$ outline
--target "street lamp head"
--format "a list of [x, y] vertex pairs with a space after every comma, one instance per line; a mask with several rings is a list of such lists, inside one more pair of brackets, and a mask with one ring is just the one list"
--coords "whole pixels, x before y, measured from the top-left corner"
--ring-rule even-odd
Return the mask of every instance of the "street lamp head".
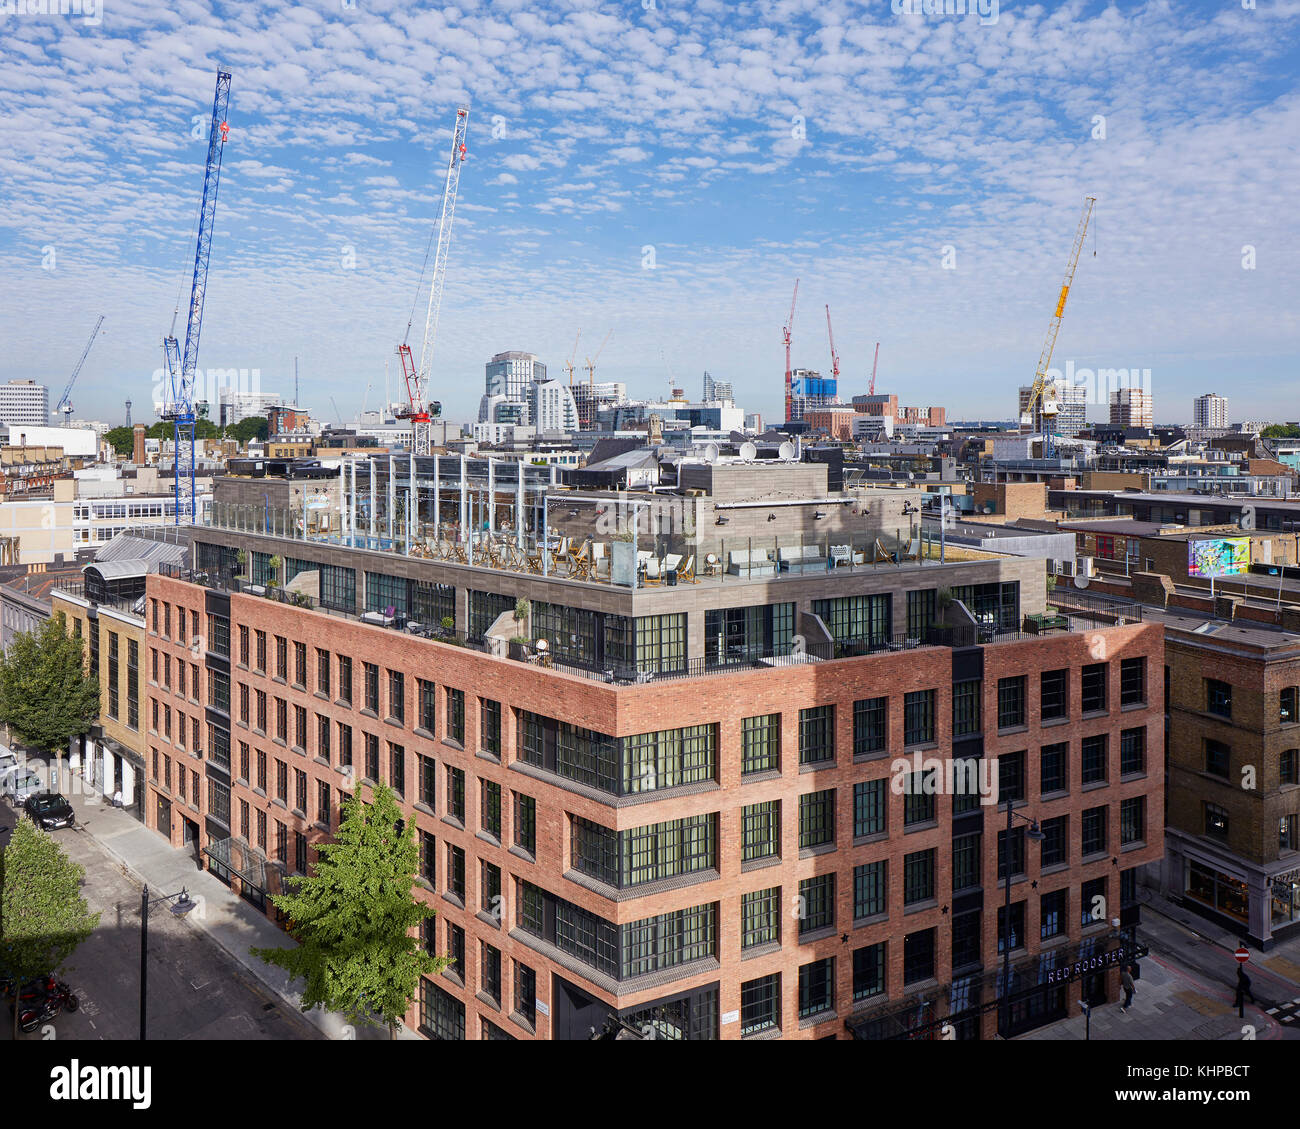
[[1028, 840], [1035, 842], [1040, 842], [1046, 839], [1046, 835], [1041, 829], [1037, 820], [1032, 820], [1025, 833]]
[[187, 891], [184, 887], [171, 908], [171, 912], [176, 916], [180, 918], [184, 917], [197, 907], [197, 903], [189, 896]]

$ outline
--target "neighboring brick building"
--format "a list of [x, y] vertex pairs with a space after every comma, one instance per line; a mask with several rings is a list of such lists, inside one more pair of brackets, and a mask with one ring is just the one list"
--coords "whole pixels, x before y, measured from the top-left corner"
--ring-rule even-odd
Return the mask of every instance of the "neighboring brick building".
[[1300, 926], [1300, 636], [1257, 623], [1224, 621], [1188, 613], [1148, 612], [1146, 616], [1163, 624], [1166, 631], [1168, 808], [1164, 878], [1166, 892], [1207, 915], [1230, 924], [1262, 949]]
[[[1064, 1016], [1081, 994], [1114, 999], [1117, 973], [1074, 980], [1075, 962], [1119, 953], [1108, 919], [1132, 936], [1137, 868], [1161, 857], [1162, 783], [1147, 754], [1163, 745], [1161, 628], [1139, 622], [1109, 627], [1105, 616], [1039, 637], [1019, 633], [1046, 606], [1041, 562], [1011, 559], [807, 573], [637, 590], [213, 528], [194, 530], [196, 573], [149, 577], [149, 824], [177, 844], [197, 840], [212, 870], [260, 906], [284, 874], [308, 870], [317, 844], [336, 829], [340, 794], [378, 779], [395, 785], [420, 838], [424, 870], [418, 893], [439, 911], [425, 943], [457, 959], [453, 971], [425, 982], [407, 1023], [437, 1038], [587, 1038], [619, 1021], [640, 1034], [671, 1038], [892, 1037], [952, 1020], [960, 1038], [991, 1036], [1002, 890], [996, 875], [1005, 810], [970, 796], [896, 794], [899, 756], [1000, 762], [1004, 787], [1049, 834], [1040, 847], [1012, 838], [1013, 1031]], [[487, 654], [480, 641], [512, 613], [517, 595], [531, 599], [531, 636], [550, 640], [553, 668]], [[250, 593], [234, 578], [236, 547], [246, 548], [252, 577], [267, 576], [272, 553], [284, 559], [284, 583], [316, 594], [304, 608]], [[933, 633], [944, 588], [971, 609], [989, 645]], [[452, 616], [467, 647], [394, 630], [406, 616], [430, 625]]]

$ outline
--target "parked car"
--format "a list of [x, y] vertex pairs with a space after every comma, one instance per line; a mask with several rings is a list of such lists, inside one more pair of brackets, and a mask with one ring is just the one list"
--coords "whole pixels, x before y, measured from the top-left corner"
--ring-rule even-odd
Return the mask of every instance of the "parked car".
[[23, 806], [29, 797], [45, 792], [46, 785], [37, 774], [23, 769], [19, 769], [0, 780], [0, 792], [17, 806]]
[[75, 817], [71, 804], [61, 794], [43, 792], [28, 797], [24, 805], [26, 811], [36, 825], [46, 831], [62, 827], [74, 827]]
[[19, 770], [19, 761], [16, 755], [7, 747], [0, 743], [0, 779]]

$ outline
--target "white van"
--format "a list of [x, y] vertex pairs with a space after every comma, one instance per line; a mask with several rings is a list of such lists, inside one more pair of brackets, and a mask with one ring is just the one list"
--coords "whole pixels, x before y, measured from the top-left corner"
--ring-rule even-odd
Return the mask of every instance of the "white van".
[[6, 746], [0, 743], [0, 787], [5, 778], [16, 773], [20, 766], [17, 756]]
[[29, 796], [46, 791], [46, 787], [39, 776], [34, 773], [24, 770], [19, 770], [4, 777], [3, 781], [0, 785], [0, 792], [16, 807], [21, 806]]

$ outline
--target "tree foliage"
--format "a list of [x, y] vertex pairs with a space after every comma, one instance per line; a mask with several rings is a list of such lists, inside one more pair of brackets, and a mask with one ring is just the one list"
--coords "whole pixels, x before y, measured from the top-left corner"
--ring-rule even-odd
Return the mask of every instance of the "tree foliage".
[[296, 948], [251, 950], [254, 955], [303, 981], [302, 1010], [320, 1006], [343, 1013], [351, 1024], [379, 1017], [393, 1031], [404, 1017], [417, 993], [421, 976], [437, 974], [450, 963], [447, 957], [433, 957], [424, 950], [418, 936], [422, 924], [435, 910], [415, 899], [413, 889], [419, 858], [414, 825], [406, 825], [390, 787], [379, 785], [368, 805], [355, 793], [345, 801], [336, 840], [321, 844], [313, 873], [285, 879], [290, 892], [270, 898], [277, 908], [287, 915], [299, 944]]
[[0, 657], [0, 718], [22, 743], [54, 755], [66, 749], [70, 738], [86, 734], [94, 723], [100, 712], [100, 684], [85, 671], [82, 639], [68, 635], [64, 613], [58, 612], [34, 631], [16, 634], [7, 653]]
[[0, 857], [0, 966], [21, 981], [57, 972], [99, 924], [100, 913], [91, 913], [80, 889], [85, 867], [68, 858], [54, 838], [25, 819], [14, 828], [9, 844]]
[[133, 436], [133, 429], [125, 426], [119, 426], [108, 430], [104, 434], [104, 439], [112, 445], [117, 454], [122, 455], [132, 454], [134, 441]]
[[265, 417], [247, 417], [227, 427], [226, 432], [227, 436], [237, 439], [241, 444], [245, 444], [251, 439], [266, 440], [269, 435], [269, 423]]
[[1260, 435], [1265, 438], [1300, 438], [1300, 426], [1293, 424], [1272, 424], [1261, 430]]

